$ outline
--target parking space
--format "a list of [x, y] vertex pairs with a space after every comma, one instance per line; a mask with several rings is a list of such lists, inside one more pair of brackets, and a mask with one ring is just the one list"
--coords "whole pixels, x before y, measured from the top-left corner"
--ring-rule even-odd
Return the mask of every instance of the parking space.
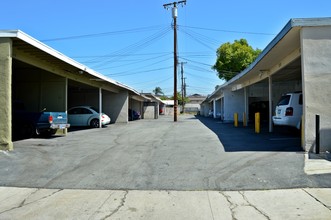
[[307, 176], [304, 171], [304, 153], [297, 147], [300, 141], [299, 137], [293, 139], [281, 134], [270, 136], [264, 133], [256, 134], [249, 128], [235, 128], [231, 125], [209, 118], [188, 115], [180, 116], [178, 122], [174, 123], [171, 116], [162, 116], [157, 120], [151, 119], [139, 120], [134, 122], [115, 124], [99, 129], [76, 130], [63, 137], [55, 137], [48, 139], [30, 139], [14, 142], [14, 151], [1, 153], [0, 160], [0, 176], [5, 177], [0, 179], [0, 186], [85, 189], [125, 189], [172, 190], [228, 190], [267, 189], [311, 187], [330, 187], [331, 175], [313, 175]]

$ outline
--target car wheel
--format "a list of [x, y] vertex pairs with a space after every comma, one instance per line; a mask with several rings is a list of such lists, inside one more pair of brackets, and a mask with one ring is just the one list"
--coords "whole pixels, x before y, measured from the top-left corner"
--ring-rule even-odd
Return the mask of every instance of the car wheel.
[[93, 128], [99, 128], [99, 119], [94, 119], [90, 122], [90, 126]]

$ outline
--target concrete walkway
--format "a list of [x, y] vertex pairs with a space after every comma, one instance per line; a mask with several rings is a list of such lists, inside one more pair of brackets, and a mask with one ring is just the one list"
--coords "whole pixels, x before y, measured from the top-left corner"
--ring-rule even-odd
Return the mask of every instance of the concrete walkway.
[[284, 219], [288, 220], [295, 219], [331, 219], [331, 189], [297, 189], [275, 190], [249, 191], [140, 191], [134, 190], [130, 191], [112, 190], [86, 190], [54, 189], [0, 187], [0, 219], [78, 219], [82, 220], [87, 219], [149, 219], [166, 220], [170, 219], [211, 220], [222, 219], [227, 220], [238, 219]]

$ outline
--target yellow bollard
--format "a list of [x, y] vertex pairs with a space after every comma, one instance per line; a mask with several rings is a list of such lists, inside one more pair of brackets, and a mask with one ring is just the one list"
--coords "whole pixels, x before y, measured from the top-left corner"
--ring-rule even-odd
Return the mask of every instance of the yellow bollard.
[[255, 133], [260, 133], [260, 114], [261, 113], [257, 112], [255, 114]]
[[234, 126], [237, 127], [238, 127], [238, 113], [234, 113]]
[[246, 113], [244, 111], [243, 113], [243, 126], [246, 127], [247, 125]]

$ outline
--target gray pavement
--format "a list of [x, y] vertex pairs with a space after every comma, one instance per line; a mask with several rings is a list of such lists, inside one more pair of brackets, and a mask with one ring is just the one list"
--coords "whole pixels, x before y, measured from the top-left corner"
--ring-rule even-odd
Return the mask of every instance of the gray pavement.
[[331, 193], [331, 163], [323, 158], [313, 158], [299, 149], [300, 138], [284, 132], [272, 134], [266, 132], [256, 135], [251, 128], [235, 128], [230, 124], [225, 124], [212, 119], [189, 116], [180, 116], [178, 122], [174, 123], [170, 117], [161, 117], [157, 120], [141, 120], [123, 124], [111, 125], [102, 129], [89, 129], [70, 132], [66, 137], [57, 137], [49, 139], [31, 139], [14, 142], [14, 152], [0, 152], [0, 215], [0, 219], [116, 219], [330, 219]]

